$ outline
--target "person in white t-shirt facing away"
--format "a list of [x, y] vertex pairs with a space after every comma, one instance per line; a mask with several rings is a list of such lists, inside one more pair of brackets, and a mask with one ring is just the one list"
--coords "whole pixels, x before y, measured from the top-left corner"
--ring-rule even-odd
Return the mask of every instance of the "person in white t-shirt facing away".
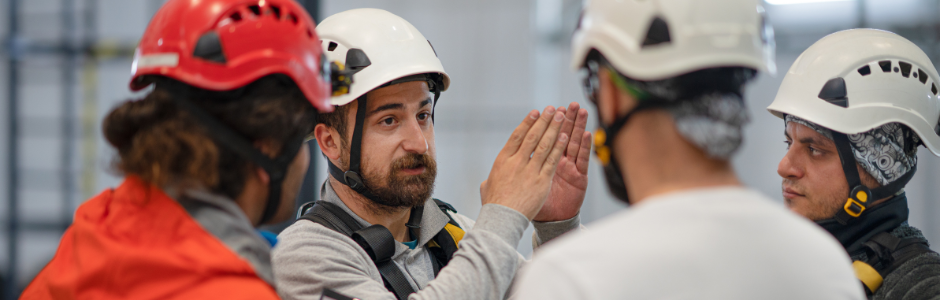
[[773, 72], [773, 32], [765, 22], [759, 0], [661, 0], [639, 1], [593, 0], [586, 3], [572, 41], [572, 67], [582, 70], [586, 95], [596, 105], [600, 126], [595, 135], [595, 152], [602, 163], [608, 187], [614, 195], [632, 207], [589, 226], [584, 232], [563, 236], [541, 247], [517, 279], [515, 293], [521, 299], [865, 299], [861, 283], [854, 277], [849, 258], [836, 240], [822, 229], [761, 194], [744, 187], [733, 170], [730, 160], [742, 143], [743, 129], [749, 118], [743, 96], [743, 86], [760, 72]]

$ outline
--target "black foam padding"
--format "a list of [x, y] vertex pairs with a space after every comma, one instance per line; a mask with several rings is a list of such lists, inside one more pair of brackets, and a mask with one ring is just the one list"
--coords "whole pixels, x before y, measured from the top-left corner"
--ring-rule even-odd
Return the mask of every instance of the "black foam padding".
[[227, 61], [223, 51], [219, 36], [215, 31], [209, 31], [201, 36], [197, 42], [196, 46], [193, 51], [193, 56], [209, 61], [225, 64]]
[[347, 51], [346, 56], [346, 62], [345, 60], [346, 67], [357, 71], [370, 65], [371, 65], [371, 61], [363, 50], [356, 48], [352, 48]]
[[642, 45], [642, 47], [650, 46], [655, 45], [671, 42], [670, 29], [669, 31], [668, 25], [663, 19], [657, 16], [657, 17], [653, 19], [651, 23], [646, 36]]
[[818, 97], [830, 103], [843, 107], [847, 107], [848, 105], [847, 92], [844, 79], [839, 77], [828, 80], [821, 90]]

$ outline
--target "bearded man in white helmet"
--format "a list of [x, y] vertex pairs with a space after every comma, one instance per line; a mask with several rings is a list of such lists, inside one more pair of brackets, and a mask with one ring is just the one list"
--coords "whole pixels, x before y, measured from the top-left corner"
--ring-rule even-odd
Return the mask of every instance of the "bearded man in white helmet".
[[925, 53], [905, 38], [889, 32], [871, 29], [854, 29], [834, 33], [816, 42], [799, 57], [785, 77], [775, 100], [768, 108], [771, 113], [785, 120], [785, 134], [788, 151], [778, 165], [778, 174], [783, 178], [782, 191], [787, 207], [816, 222], [836, 237], [851, 256], [857, 277], [863, 284], [869, 299], [940, 299], [940, 255], [932, 251], [922, 232], [908, 224], [908, 208], [904, 188], [916, 171], [918, 145], [923, 145], [935, 155], [940, 155], [940, 106], [937, 71]]
[[729, 161], [742, 142], [742, 128], [748, 119], [741, 89], [759, 71], [774, 71], [772, 32], [765, 24], [759, 0], [670, 0], [648, 1], [593, 0], [586, 3], [573, 38], [573, 68], [584, 70], [585, 90], [598, 110], [600, 129], [595, 135], [596, 154], [604, 165], [607, 182], [613, 193], [632, 207], [596, 223], [588, 231], [562, 237], [535, 252], [533, 261], [525, 267], [517, 285], [522, 299], [863, 299], [862, 288], [853, 277], [849, 262], [835, 239], [807, 220], [782, 208], [765, 196], [741, 186]]
[[483, 206], [476, 221], [457, 213], [451, 205], [431, 197], [436, 173], [433, 115], [440, 94], [451, 83], [430, 43], [406, 20], [379, 9], [355, 9], [331, 16], [316, 26], [327, 58], [343, 61], [353, 74], [355, 84], [349, 94], [332, 99], [337, 111], [319, 116], [314, 134], [324, 155], [329, 161], [330, 177], [323, 185], [320, 199], [297, 222], [282, 232], [272, 258], [280, 291], [285, 299], [318, 299], [325, 288], [364, 299], [503, 299], [523, 259], [515, 249], [530, 221], [535, 225], [533, 244], [537, 245], [580, 226], [578, 214], [587, 186], [587, 166], [590, 153], [590, 133], [585, 132], [587, 111], [573, 104], [567, 108], [547, 107], [543, 113], [532, 111], [516, 129], [497, 158], [489, 177], [481, 189]]

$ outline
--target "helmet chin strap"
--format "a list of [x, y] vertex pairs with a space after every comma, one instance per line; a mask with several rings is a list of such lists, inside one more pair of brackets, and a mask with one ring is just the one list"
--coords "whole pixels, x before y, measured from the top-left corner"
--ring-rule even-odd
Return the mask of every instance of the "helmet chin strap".
[[[376, 197], [366, 186], [361, 174], [361, 163], [362, 133], [367, 112], [367, 93], [357, 97], [357, 110], [356, 117], [352, 139], [350, 146], [349, 169], [344, 171], [328, 160], [328, 166], [330, 175], [342, 184], [346, 185], [367, 199], [375, 199]], [[425, 74], [418, 74], [421, 76], [414, 75], [395, 80], [381, 86], [382, 87], [394, 84], [411, 81], [427, 80], [428, 84], [434, 94], [434, 98], [432, 104], [432, 113], [431, 118], [433, 123], [433, 113], [440, 95], [440, 91], [435, 85], [432, 80], [428, 80]]]
[[606, 183], [609, 189], [614, 196], [629, 205], [630, 201], [623, 174], [615, 157], [613, 146], [615, 137], [626, 125], [630, 118], [640, 111], [667, 106], [666, 102], [662, 101], [648, 100], [640, 100], [640, 103], [632, 110], [625, 115], [615, 120], [610, 126], [605, 126], [598, 118], [599, 127], [595, 134], [595, 152], [603, 165]]
[[290, 164], [303, 145], [304, 135], [302, 134], [292, 138], [284, 144], [279, 155], [272, 159], [254, 147], [248, 139], [230, 128], [188, 99], [191, 93], [184, 88], [181, 94], [173, 98], [178, 106], [189, 113], [200, 123], [207, 128], [211, 137], [225, 147], [233, 151], [262, 168], [269, 175], [269, 187], [265, 207], [259, 224], [264, 224], [273, 219], [277, 212], [281, 201], [282, 187]]
[[361, 147], [362, 133], [367, 106], [367, 94], [364, 94], [356, 99], [358, 103], [355, 124], [351, 144], [349, 160], [349, 168], [346, 172], [342, 170], [330, 161], [328, 160], [329, 172], [333, 178], [364, 196], [371, 199], [371, 194], [366, 187], [361, 175]]
[[833, 140], [835, 143], [849, 188], [849, 192], [848, 197], [842, 209], [836, 212], [834, 219], [843, 225], [848, 224], [860, 216], [874, 201], [892, 196], [902, 189], [910, 180], [916, 171], [916, 165], [904, 175], [887, 185], [871, 189], [862, 184], [857, 167], [857, 162], [853, 153], [850, 142], [847, 135], [843, 133], [832, 131]]

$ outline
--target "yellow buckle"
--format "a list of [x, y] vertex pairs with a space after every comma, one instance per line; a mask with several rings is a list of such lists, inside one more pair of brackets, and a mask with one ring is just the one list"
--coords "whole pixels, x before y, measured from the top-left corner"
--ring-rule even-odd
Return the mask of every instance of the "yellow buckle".
[[[845, 209], [846, 213], [853, 217], [858, 217], [866, 208], [866, 207], [854, 199], [853, 198], [849, 198], [844, 206], [844, 211]], [[851, 209], [853, 205], [858, 207], [858, 211], [856, 212]]]
[[606, 141], [606, 132], [602, 129], [597, 129], [594, 135], [594, 139], [595, 153], [602, 164], [603, 165], [608, 165], [610, 161], [610, 149], [605, 145]]

